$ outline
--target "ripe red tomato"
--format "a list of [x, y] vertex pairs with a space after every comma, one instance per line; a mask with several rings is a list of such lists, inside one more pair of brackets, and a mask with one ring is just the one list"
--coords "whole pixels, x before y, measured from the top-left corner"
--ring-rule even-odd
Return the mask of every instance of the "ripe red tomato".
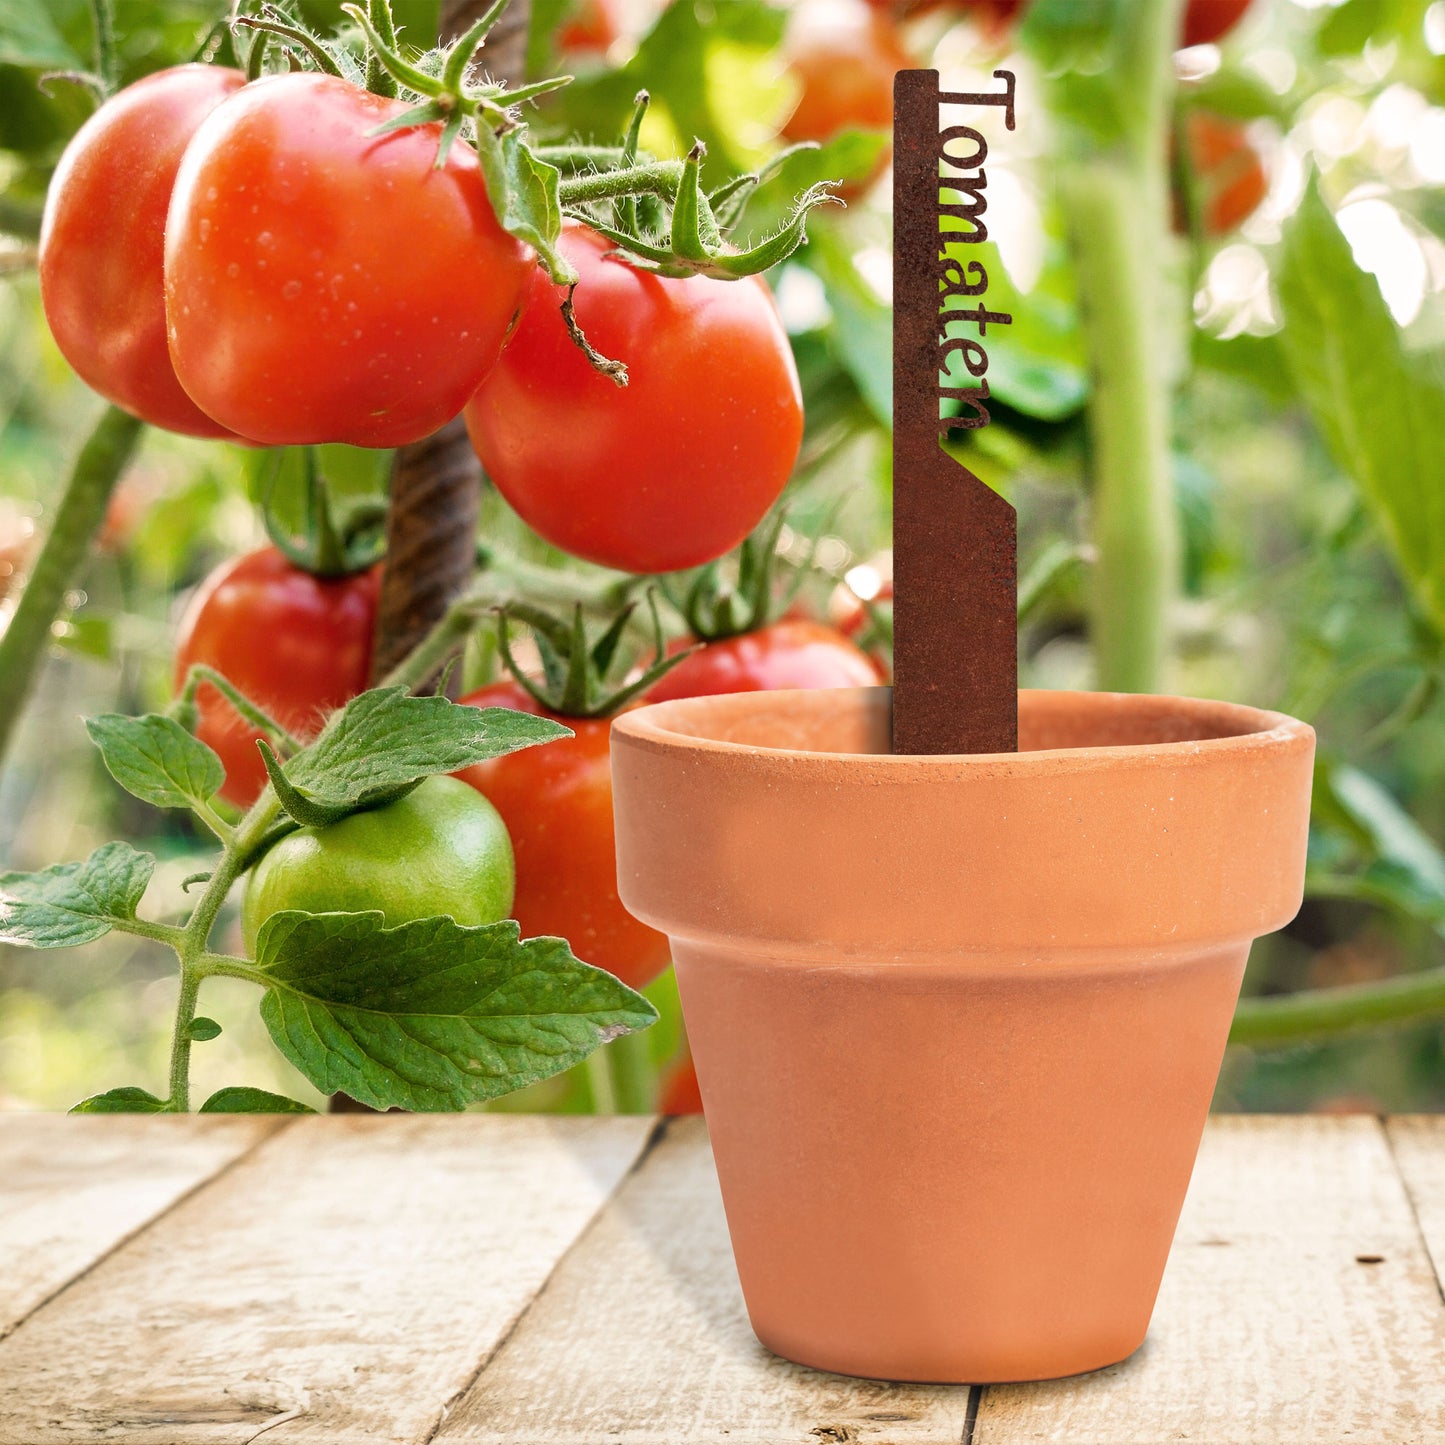
[[1203, 229], [1210, 236], [1229, 234], [1254, 212], [1268, 193], [1269, 182], [1260, 156], [1241, 123], [1194, 109], [1185, 120], [1185, 143], [1188, 160], [1199, 191]]
[[453, 146], [443, 169], [435, 169], [439, 128], [431, 124], [371, 138], [368, 132], [406, 107], [333, 77], [299, 72], [256, 81], [218, 108], [199, 129], [180, 166], [166, 228], [165, 280], [171, 356], [181, 383], [203, 411], [249, 438], [272, 445], [341, 442], [384, 448], [418, 440], [455, 417], [495, 363], [534, 264], [531, 250], [502, 230], [491, 209], [476, 154], [462, 142]]
[[708, 644], [668, 672], [648, 692], [649, 701], [749, 691], [876, 686], [881, 678], [872, 660], [850, 640], [834, 629], [807, 618], [784, 619], [759, 630]]
[[575, 0], [571, 13], [558, 30], [557, 45], [564, 52], [605, 54], [618, 39], [622, 30], [622, 18], [618, 0]]
[[39, 276], [43, 308], [59, 349], [81, 378], [107, 400], [152, 424], [198, 437], [225, 437], [229, 432], [195, 405], [178, 382], [168, 354], [162, 269], [166, 214], [183, 151], [205, 116], [246, 82], [240, 71], [195, 63], [153, 73], [105, 102], [71, 139], [56, 170], [47, 197], [39, 246]]
[[[513, 914], [524, 937], [559, 936], [567, 939], [579, 958], [609, 971], [634, 988], [642, 988], [666, 967], [670, 951], [666, 937], [626, 913], [617, 895], [608, 719], [559, 718], [576, 736], [467, 767], [455, 775], [485, 794], [502, 816], [512, 839], [517, 874]], [[462, 699], [466, 705], [502, 707], [552, 717], [511, 679], [494, 683]]]
[[667, 1115], [701, 1114], [703, 1110], [699, 1086], [693, 1061], [689, 1053], [685, 1051], [665, 1070], [660, 1080], [658, 1107], [660, 1113]]
[[807, 0], [792, 12], [782, 49], [790, 72], [801, 90], [797, 106], [783, 126], [783, 135], [794, 141], [826, 141], [846, 128], [891, 129], [893, 116], [893, 80], [896, 72], [913, 64], [902, 44], [891, 16], [855, 0]]
[[[381, 568], [339, 579], [320, 579], [295, 567], [277, 549], [266, 547], [223, 564], [206, 579], [191, 601], [180, 624], [173, 682], [178, 691], [193, 664], [208, 664], [288, 730], [307, 740], [318, 732], [326, 714], [367, 688]], [[220, 755], [228, 775], [221, 795], [238, 806], [249, 807], [266, 783], [266, 772], [255, 740], [263, 735], [245, 722], [213, 686], [203, 686], [196, 697], [202, 718], [196, 734]]]
[[581, 274], [575, 295], [575, 316], [595, 348], [629, 365], [630, 383], [623, 389], [593, 369], [567, 333], [558, 309], [565, 294], [539, 271], [534, 274], [521, 322], [499, 363], [466, 409], [467, 427], [488, 475], [523, 519], [553, 545], [593, 562], [639, 573], [665, 572], [704, 564], [739, 544], [775, 501], [787, 480], [800, 447], [803, 419], [801, 393], [791, 348], [767, 287], [761, 280], [664, 279], [607, 256], [612, 243], [584, 226], [568, 223], [560, 247]]
[[1248, 9], [1253, 0], [1189, 0], [1183, 23], [1182, 45], [1186, 47], [1216, 42], [1233, 29]]

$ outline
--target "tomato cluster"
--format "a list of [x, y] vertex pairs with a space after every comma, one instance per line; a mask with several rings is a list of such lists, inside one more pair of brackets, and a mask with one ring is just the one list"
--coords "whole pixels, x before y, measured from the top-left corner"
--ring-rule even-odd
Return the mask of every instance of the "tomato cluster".
[[106, 397], [149, 422], [182, 431], [269, 444], [340, 442], [387, 447], [418, 440], [456, 415], [496, 361], [534, 262], [530, 250], [502, 229], [493, 212], [475, 152], [455, 145], [438, 169], [439, 126], [413, 126], [379, 136], [369, 133], [406, 107], [335, 77], [301, 72], [246, 82], [235, 70], [191, 65], [156, 73], [104, 104], [69, 145], [49, 194], [40, 247], [43, 302], [58, 344], [80, 374]]

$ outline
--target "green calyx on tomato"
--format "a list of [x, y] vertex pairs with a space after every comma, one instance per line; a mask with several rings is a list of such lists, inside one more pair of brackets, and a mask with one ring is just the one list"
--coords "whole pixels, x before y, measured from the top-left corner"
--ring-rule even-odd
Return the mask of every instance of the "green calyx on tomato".
[[735, 582], [726, 580], [720, 558], [702, 567], [680, 596], [667, 587], [665, 579], [661, 582], [669, 601], [682, 616], [693, 638], [705, 643], [757, 630], [794, 599], [807, 575], [801, 567], [780, 598], [775, 591], [779, 544], [787, 514], [781, 506], [766, 522], [743, 541], [736, 554]]
[[241, 919], [250, 952], [264, 921], [286, 909], [314, 913], [382, 911], [387, 928], [429, 917], [447, 916], [460, 925], [492, 924], [510, 915], [514, 889], [513, 853], [508, 831], [496, 808], [473, 789], [447, 776], [426, 777], [403, 797], [379, 807], [355, 813], [323, 827], [305, 827], [281, 837], [248, 872]]
[[370, 498], [339, 509], [320, 466], [316, 447], [302, 448], [302, 490], [304, 513], [299, 535], [283, 523], [275, 508], [275, 493], [286, 454], [279, 450], [272, 455], [269, 476], [263, 481], [261, 503], [263, 522], [272, 545], [293, 565], [319, 578], [339, 578], [365, 571], [381, 561], [385, 551], [386, 504]]
[[[630, 673], [621, 644], [637, 604], [630, 603], [620, 610], [595, 642], [589, 642], [581, 605], [576, 605], [570, 625], [562, 622], [544, 609], [523, 602], [511, 603], [498, 613], [498, 644], [503, 660], [516, 683], [547, 715], [576, 719], [608, 718], [642, 694], [684, 659], [669, 655], [654, 597], [649, 593], [654, 662], [639, 673]], [[512, 650], [510, 621], [523, 621], [531, 630], [544, 669], [541, 680], [530, 676], [522, 669]]]
[[[488, 798], [499, 811], [511, 835], [516, 863], [516, 890], [512, 913], [524, 936], [555, 936], [567, 939], [577, 956], [611, 973], [633, 988], [640, 988], [661, 973], [669, 961], [668, 939], [625, 911], [617, 892], [608, 719], [562, 719], [574, 736], [468, 767], [455, 775]], [[548, 717], [548, 711], [514, 679], [504, 679], [462, 699], [462, 704], [480, 707], [504, 707]]]

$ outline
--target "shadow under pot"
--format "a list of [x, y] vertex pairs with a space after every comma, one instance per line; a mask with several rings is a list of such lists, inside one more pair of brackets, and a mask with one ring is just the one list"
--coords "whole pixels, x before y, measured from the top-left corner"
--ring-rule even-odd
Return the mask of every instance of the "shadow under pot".
[[620, 898], [637, 917], [668, 933], [744, 1296], [757, 1337], [781, 1356], [822, 1369], [883, 1379], [979, 1383], [1050, 1378], [1119, 1362], [1143, 1341], [1199, 1144], [1251, 940], [1286, 924], [1301, 903], [1314, 740], [1312, 729], [1285, 716], [1217, 702], [1115, 694], [1022, 692], [1019, 754], [917, 757], [889, 753], [890, 693], [885, 688], [693, 697], [622, 714], [612, 726]]

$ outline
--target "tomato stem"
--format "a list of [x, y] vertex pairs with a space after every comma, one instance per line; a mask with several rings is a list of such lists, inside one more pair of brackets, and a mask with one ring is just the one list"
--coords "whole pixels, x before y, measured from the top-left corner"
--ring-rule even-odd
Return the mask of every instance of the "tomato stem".
[[0, 641], [0, 762], [4, 757], [27, 699], [54, 625], [64, 607], [65, 599], [103, 521], [111, 493], [133, 455], [142, 430], [142, 422], [115, 407], [107, 408], [82, 448], [56, 508], [53, 525], [35, 561], [22, 594]]
[[114, 34], [113, 0], [90, 0], [93, 27], [95, 70], [103, 84], [105, 96], [114, 93], [119, 81], [119, 66]]
[[1236, 1012], [1229, 1040], [1230, 1044], [1263, 1049], [1283, 1047], [1309, 1040], [1333, 1037], [1390, 1024], [1445, 1016], [1445, 967], [1363, 984], [1299, 992], [1285, 996], [1242, 1000]]
[[650, 1040], [642, 1033], [621, 1035], [598, 1052], [605, 1055], [615, 1112], [623, 1114], [646, 1114], [654, 1112], [656, 1105], [656, 1081], [650, 1053]]

